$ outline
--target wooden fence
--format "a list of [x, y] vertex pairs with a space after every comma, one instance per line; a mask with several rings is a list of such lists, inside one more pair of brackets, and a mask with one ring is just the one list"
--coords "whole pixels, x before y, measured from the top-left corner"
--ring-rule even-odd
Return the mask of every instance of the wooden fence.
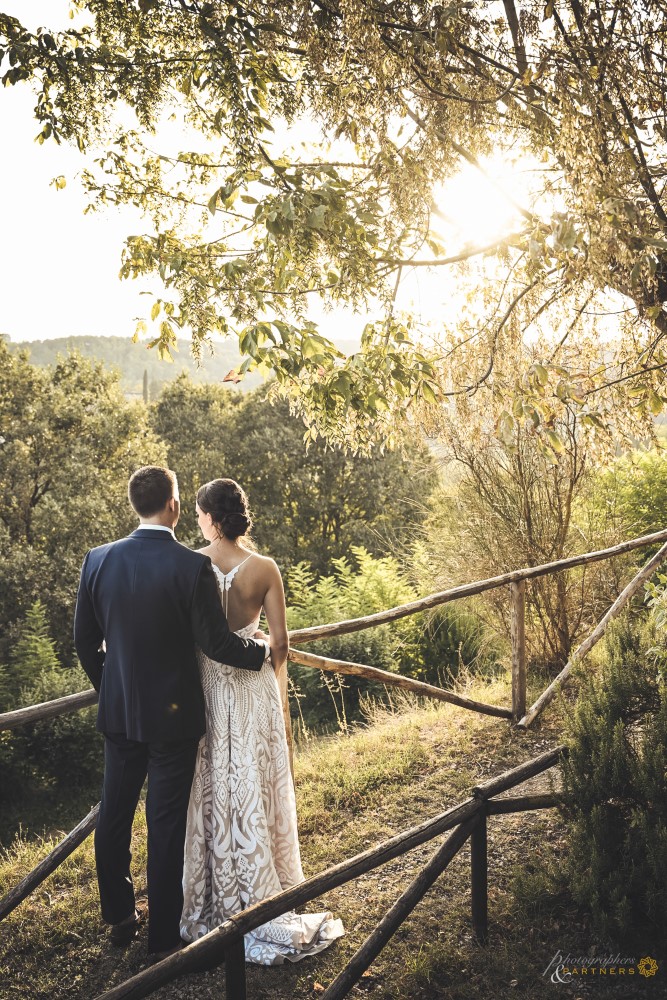
[[[507, 719], [523, 727], [529, 726], [570, 677], [573, 668], [601, 638], [609, 622], [618, 615], [667, 556], [667, 529], [605, 549], [459, 586], [388, 610], [360, 618], [293, 631], [290, 635], [289, 660], [312, 668], [358, 676], [457, 705], [462, 708]], [[322, 996], [324, 1000], [339, 1000], [348, 992], [469, 838], [471, 842], [471, 888], [473, 928], [480, 943], [487, 939], [486, 817], [556, 805], [554, 795], [533, 795], [499, 799], [495, 796], [556, 765], [565, 749], [561, 745], [474, 788], [469, 799], [355, 857], [345, 861], [229, 919], [222, 926], [177, 953], [104, 994], [104, 1000], [142, 997], [182, 974], [226, 960], [227, 997], [245, 999], [244, 935], [262, 924], [372, 870], [447, 831], [452, 831], [424, 868], [394, 904], [370, 936]], [[512, 707], [488, 705], [449, 690], [363, 664], [335, 660], [294, 649], [295, 645], [369, 628], [500, 587], [508, 587], [511, 607], [512, 673]], [[662, 545], [627, 585], [589, 636], [582, 642], [556, 679], [526, 712], [525, 613], [525, 581], [610, 558], [658, 543]], [[27, 876], [0, 901], [0, 920], [13, 910], [79, 846], [96, 826], [98, 806]], [[0, 731], [56, 717], [96, 703], [97, 693], [91, 690], [0, 715]]]
[[[325, 893], [372, 871], [449, 831], [448, 836], [414, 880], [407, 887], [322, 996], [324, 1000], [338, 1000], [345, 997], [470, 837], [471, 843], [471, 905], [473, 930], [478, 941], [484, 945], [488, 940], [487, 859], [487, 816], [554, 807], [558, 798], [550, 793], [507, 798], [495, 797], [556, 766], [566, 750], [562, 744], [474, 787], [470, 797], [439, 814], [260, 903], [249, 907], [200, 939], [99, 996], [97, 1000], [131, 1000], [146, 996], [182, 975], [207, 969], [225, 962], [226, 996], [231, 1000], [246, 1000], [246, 977], [244, 935], [284, 913], [311, 902]], [[0, 916], [4, 916], [13, 909], [65, 859], [94, 829], [98, 807], [91, 812], [20, 885], [0, 902]]]
[[[296, 630], [290, 633], [289, 660], [315, 669], [364, 677], [371, 681], [402, 688], [418, 695], [442, 700], [470, 710], [512, 720], [522, 727], [528, 727], [567, 681], [576, 662], [580, 661], [601, 638], [609, 622], [618, 615], [667, 556], [667, 529], [649, 535], [629, 540], [612, 547], [533, 567], [523, 568], [491, 578], [455, 587], [397, 607], [363, 617]], [[512, 705], [505, 707], [485, 704], [468, 698], [456, 692], [364, 664], [341, 661], [304, 652], [293, 647], [306, 643], [381, 625], [462, 599], [508, 586], [512, 615], [511, 635], [512, 645]], [[528, 580], [604, 560], [659, 543], [663, 544], [628, 584], [593, 631], [577, 649], [561, 672], [530, 708], [526, 710], [525, 613], [525, 585]], [[0, 731], [13, 729], [25, 724], [48, 719], [94, 704], [98, 694], [91, 690], [0, 715]]]

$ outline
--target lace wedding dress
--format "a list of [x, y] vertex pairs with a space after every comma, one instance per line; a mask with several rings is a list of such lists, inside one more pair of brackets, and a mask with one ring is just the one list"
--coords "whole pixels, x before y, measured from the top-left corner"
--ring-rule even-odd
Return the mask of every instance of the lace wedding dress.
[[[199, 938], [238, 912], [304, 880], [300, 858], [295, 801], [279, 686], [269, 658], [258, 671], [245, 670], [214, 662], [198, 650], [201, 677], [206, 703], [207, 732], [200, 742], [188, 811], [184, 873], [184, 906], [181, 921], [181, 937], [189, 943]], [[246, 961], [264, 965], [276, 965], [322, 951], [344, 933], [342, 923], [329, 912], [305, 915], [289, 912], [245, 935]], [[223, 601], [242, 562], [227, 575], [213, 566], [220, 583]], [[257, 629], [259, 617], [236, 633], [245, 638], [251, 637]]]

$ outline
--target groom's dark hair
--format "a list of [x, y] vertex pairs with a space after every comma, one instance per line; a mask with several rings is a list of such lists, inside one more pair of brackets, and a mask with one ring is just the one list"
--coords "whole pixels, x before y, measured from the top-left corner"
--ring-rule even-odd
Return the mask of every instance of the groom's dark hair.
[[164, 509], [168, 502], [174, 495], [176, 476], [174, 472], [166, 468], [154, 466], [147, 466], [137, 469], [131, 476], [128, 486], [128, 497], [133, 508], [140, 517], [151, 517]]

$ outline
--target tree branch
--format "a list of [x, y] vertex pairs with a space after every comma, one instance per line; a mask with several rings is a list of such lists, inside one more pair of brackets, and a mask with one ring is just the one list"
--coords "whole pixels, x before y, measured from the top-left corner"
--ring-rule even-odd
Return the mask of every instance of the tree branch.
[[377, 263], [386, 263], [392, 265], [391, 270], [395, 267], [424, 267], [443, 266], [463, 261], [492, 250], [513, 245], [528, 234], [528, 230], [523, 230], [506, 237], [501, 238], [484, 245], [474, 247], [447, 258], [436, 258], [432, 260], [424, 259], [394, 259], [386, 257], [377, 258]]

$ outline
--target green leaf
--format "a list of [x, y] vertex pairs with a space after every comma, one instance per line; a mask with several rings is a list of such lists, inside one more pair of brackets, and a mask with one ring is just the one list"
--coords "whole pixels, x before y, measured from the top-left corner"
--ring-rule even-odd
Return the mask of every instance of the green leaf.
[[161, 360], [170, 363], [174, 362], [169, 346], [165, 344], [160, 340], [158, 343], [158, 355]]
[[651, 388], [648, 395], [648, 403], [651, 413], [655, 416], [659, 415], [662, 411], [664, 407], [664, 401], [662, 397]]
[[227, 186], [221, 190], [220, 194], [223, 200], [224, 207], [228, 208], [232, 207], [238, 196], [239, 190], [237, 186], [229, 187]]
[[549, 374], [547, 368], [540, 364], [536, 364], [533, 366], [533, 370], [539, 384], [543, 386], [547, 384], [549, 378]]
[[151, 309], [151, 321], [155, 321], [160, 312], [161, 306], [160, 300], [155, 301]]
[[302, 356], [306, 359], [312, 359], [318, 357], [321, 353], [321, 346], [314, 337], [304, 337], [302, 341]]
[[526, 403], [524, 406], [524, 414], [530, 418], [535, 428], [539, 428], [542, 418], [541, 410], [533, 404]]
[[435, 404], [437, 401], [437, 397], [435, 389], [432, 383], [425, 381], [421, 385], [421, 393], [425, 401], [430, 404]]
[[135, 343], [137, 343], [141, 335], [146, 332], [147, 326], [145, 321], [139, 320], [137, 323], [134, 334], [131, 340]]
[[325, 221], [327, 210], [327, 206], [323, 205], [319, 205], [308, 214], [305, 221], [308, 227], [317, 230], [321, 229], [323, 226]]
[[649, 246], [654, 247], [661, 250], [667, 250], [667, 241], [663, 239], [659, 239], [648, 237], [642, 237], [642, 241]]
[[208, 202], [208, 211], [213, 215], [215, 214], [217, 205], [218, 197], [220, 193], [220, 190], [217, 190], [211, 197]]
[[561, 454], [565, 451], [564, 443], [556, 432], [547, 428], [544, 433], [549, 443], [550, 448], [557, 454]]
[[503, 410], [497, 422], [497, 432], [498, 436], [503, 443], [510, 446], [515, 444], [515, 434], [516, 424], [514, 418], [507, 410]]
[[557, 464], [557, 460], [556, 456], [553, 451], [545, 442], [540, 440], [538, 443], [539, 450], [547, 462], [552, 466]]

